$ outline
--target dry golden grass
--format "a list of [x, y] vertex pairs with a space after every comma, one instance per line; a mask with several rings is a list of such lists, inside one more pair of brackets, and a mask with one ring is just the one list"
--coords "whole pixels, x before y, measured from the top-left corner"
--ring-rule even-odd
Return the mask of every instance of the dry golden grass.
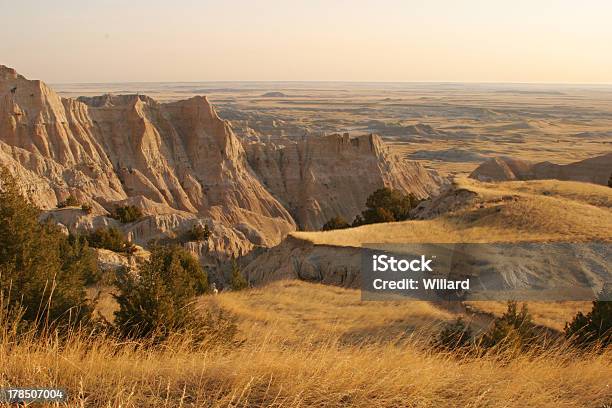
[[581, 242], [603, 240], [612, 241], [612, 189], [594, 184], [548, 180], [522, 182], [482, 183], [466, 178], [456, 180], [457, 188], [471, 191], [477, 194], [475, 202], [466, 208], [429, 220], [374, 224], [350, 229], [320, 232], [298, 232], [291, 234], [296, 238], [320, 245], [347, 246], [359, 247], [366, 243], [439, 243], [468, 242], [481, 243], [531, 241], [564, 241]]
[[450, 314], [424, 302], [360, 302], [356, 291], [296, 282], [278, 282], [265, 289], [223, 294], [201, 299], [202, 306], [217, 307], [236, 313], [245, 342], [240, 346], [194, 350], [178, 339], [163, 347], [146, 348], [79, 333], [64, 343], [52, 338], [16, 342], [4, 332], [0, 340], [0, 386], [33, 385], [65, 387], [71, 395], [69, 406], [99, 407], [398, 407], [601, 407], [612, 401], [612, 354], [578, 354], [562, 347], [516, 356], [504, 355], [475, 358], [434, 352], [426, 346], [426, 331], [404, 335], [386, 329], [387, 325], [409, 326], [448, 319]]
[[248, 333], [249, 341], [267, 336], [273, 341], [287, 345], [303, 342], [307, 337], [312, 342], [320, 341], [322, 333], [335, 337], [345, 343], [357, 343], [372, 340], [392, 340], [404, 338], [417, 331], [421, 334], [427, 334], [442, 323], [454, 318], [453, 314], [427, 302], [385, 301], [361, 301], [361, 294], [359, 290], [297, 281], [278, 281], [262, 287], [243, 292], [231, 293], [213, 297], [204, 297], [202, 301], [204, 307], [228, 311], [238, 318], [239, 327], [243, 333]]
[[[563, 331], [566, 322], [571, 321], [578, 311], [586, 311], [590, 310], [592, 306], [592, 302], [582, 301], [562, 301], [556, 302], [534, 301], [529, 301], [525, 302], [533, 319], [536, 324], [550, 328], [559, 331]], [[465, 303], [471, 307], [474, 312], [482, 312], [498, 316], [502, 315], [506, 310], [507, 306], [506, 302], [494, 301], [469, 301]]]
[[[150, 348], [75, 332], [66, 342], [53, 337], [18, 342], [5, 332], [0, 334], [0, 387], [26, 385], [64, 387], [72, 395], [68, 406], [107, 407], [536, 407], [602, 407], [612, 403], [612, 350], [601, 353], [579, 353], [561, 345], [520, 355], [505, 354], [480, 357], [446, 354], [433, 351], [428, 345], [441, 324], [464, 312], [448, 305], [406, 301], [361, 302], [359, 291], [296, 281], [281, 281], [256, 289], [201, 298], [199, 304], [203, 309], [220, 309], [237, 317], [240, 344], [194, 349], [187, 340], [178, 338], [162, 346]], [[377, 225], [323, 233], [296, 233], [297, 237], [319, 244], [358, 246], [365, 242], [480, 242], [542, 240], [611, 240], [612, 222], [611, 211], [612, 189], [578, 183], [540, 181], [523, 183], [486, 184], [460, 179], [457, 187], [472, 190], [478, 197], [475, 204], [433, 220]], [[536, 323], [560, 330], [579, 308], [586, 312], [589, 303], [533, 303], [529, 306]], [[478, 311], [500, 315], [506, 306], [495, 302], [474, 302], [469, 306]], [[109, 298], [103, 298], [102, 308], [109, 313], [114, 307]], [[477, 327], [487, 316], [478, 314]]]

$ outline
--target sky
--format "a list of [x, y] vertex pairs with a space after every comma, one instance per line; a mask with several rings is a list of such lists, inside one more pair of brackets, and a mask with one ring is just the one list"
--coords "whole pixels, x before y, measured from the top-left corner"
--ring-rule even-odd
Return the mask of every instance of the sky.
[[110, 82], [140, 82], [241, 80], [246, 81], [301, 80], [343, 81], [601, 83], [612, 84], [612, 0], [487, 0], [325, 0], [215, 0], [120, 0], [37, 0], [0, 0], [0, 63], [14, 68], [27, 77], [53, 83]]

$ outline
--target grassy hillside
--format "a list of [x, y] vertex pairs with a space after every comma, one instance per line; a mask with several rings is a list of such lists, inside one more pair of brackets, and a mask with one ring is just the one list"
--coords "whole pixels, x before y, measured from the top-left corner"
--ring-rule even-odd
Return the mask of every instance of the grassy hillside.
[[[456, 180], [454, 189], [446, 195], [462, 192], [471, 196], [459, 209], [450, 209], [451, 196], [447, 202], [440, 198], [438, 206], [443, 215], [432, 219], [368, 225], [356, 228], [323, 232], [295, 232], [292, 236], [317, 244], [340, 246], [361, 246], [364, 242], [391, 243], [429, 242], [433, 243], [474, 242], [561, 241], [581, 242], [595, 240], [612, 241], [612, 189], [594, 184], [548, 180], [521, 182], [483, 183], [464, 178]], [[444, 205], [450, 208], [445, 212]]]
[[136, 343], [123, 343], [81, 333], [74, 335], [63, 345], [56, 337], [17, 343], [5, 332], [0, 341], [0, 386], [11, 384], [35, 384], [64, 387], [72, 394], [70, 406], [105, 407], [309, 407], [313, 406], [402, 407], [601, 407], [612, 400], [612, 357], [611, 353], [579, 355], [562, 347], [515, 356], [504, 355], [479, 358], [435, 352], [427, 346], [429, 332], [415, 327], [434, 329], [439, 322], [452, 318], [453, 313], [424, 302], [360, 302], [358, 291], [292, 281], [275, 283], [265, 288], [205, 297], [200, 300], [200, 307], [222, 309], [236, 315], [240, 329], [241, 344], [192, 350], [184, 339], [177, 339], [162, 347], [142, 348]]
[[[435, 352], [430, 343], [442, 324], [461, 315], [479, 331], [506, 307], [500, 302], [472, 302], [468, 305], [402, 301], [362, 302], [358, 290], [295, 281], [279, 281], [254, 289], [201, 297], [197, 302], [202, 311], [219, 310], [234, 317], [239, 330], [238, 340], [230, 344], [194, 346], [188, 337], [178, 337], [161, 346], [145, 347], [139, 342], [122, 341], [78, 331], [63, 340], [53, 336], [17, 340], [11, 332], [11, 322], [0, 319], [0, 387], [19, 384], [64, 387], [71, 394], [69, 406], [106, 407], [306, 407], [603, 407], [612, 402], [612, 350], [601, 353], [575, 351], [562, 344], [517, 354], [507, 352], [482, 356]], [[427, 219], [320, 233], [295, 233], [297, 238], [317, 244], [358, 246], [365, 242], [481, 242], [539, 240], [612, 240], [612, 188], [576, 183], [545, 181], [488, 184], [460, 179], [454, 189], [463, 197], [460, 205], [444, 196], [434, 205], [440, 215]], [[559, 331], [577, 310], [588, 311], [589, 302], [529, 303], [535, 323]], [[109, 313], [114, 307], [107, 297], [101, 307]]]

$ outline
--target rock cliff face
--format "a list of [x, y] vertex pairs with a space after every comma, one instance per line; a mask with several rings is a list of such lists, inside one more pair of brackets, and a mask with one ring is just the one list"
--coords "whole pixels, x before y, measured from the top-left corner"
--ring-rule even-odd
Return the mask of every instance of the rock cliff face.
[[603, 155], [564, 165], [555, 164], [550, 162], [543, 162], [537, 163], [506, 157], [496, 157], [488, 160], [483, 163], [471, 173], [469, 177], [483, 181], [499, 181], [522, 180], [551, 179], [570, 181], [588, 182], [598, 184], [606, 185], [612, 173], [612, 153]]
[[[23, 188], [42, 209], [51, 209], [71, 194], [83, 202], [93, 202], [96, 215], [103, 215], [110, 206], [127, 201], [151, 202], [148, 214], [155, 217], [161, 212], [182, 212], [208, 218], [228, 227], [241, 226], [241, 230], [258, 232], [258, 244], [273, 245], [295, 227], [293, 219], [281, 204], [262, 186], [247, 163], [243, 147], [226, 122], [220, 119], [205, 97], [199, 97], [168, 104], [161, 104], [146, 96], [130, 95], [72, 99], [61, 98], [41, 81], [30, 81], [3, 65], [0, 69], [0, 162], [18, 177]], [[242, 239], [250, 241], [246, 235], [237, 230]]]
[[[144, 95], [107, 95], [74, 99], [60, 97], [41, 81], [26, 79], [10, 68], [0, 65], [0, 163], [16, 176], [24, 192], [50, 216], [69, 229], [91, 229], [107, 225], [117, 225], [136, 243], [146, 245], [149, 240], [176, 237], [196, 223], [208, 223], [214, 235], [206, 246], [192, 245], [194, 253], [243, 254], [255, 247], [275, 245], [298, 225], [307, 229], [318, 229], [329, 217], [341, 215], [350, 220], [362, 210], [367, 196], [373, 191], [384, 186], [392, 187], [424, 197], [438, 191], [441, 180], [416, 163], [406, 161], [390, 153], [378, 136], [353, 137], [335, 135], [279, 145], [258, 143], [243, 144], [234, 134], [228, 122], [221, 120], [207, 99], [199, 96], [173, 103], [160, 103]], [[112, 206], [136, 204], [147, 217], [132, 224], [121, 225], [107, 216]], [[71, 195], [93, 207], [90, 213], [77, 208], [57, 209], [58, 204]]]
[[318, 230], [329, 218], [340, 215], [350, 222], [363, 210], [367, 197], [375, 190], [384, 187], [394, 188], [424, 198], [437, 193], [442, 183], [440, 178], [416, 162], [407, 161], [391, 153], [380, 137], [376, 135], [369, 135], [351, 138], [346, 134], [342, 135], [335, 134], [327, 136], [305, 139], [299, 142], [289, 141], [283, 144], [267, 143], [251, 143], [246, 146], [248, 161], [270, 192], [288, 209], [303, 230]]

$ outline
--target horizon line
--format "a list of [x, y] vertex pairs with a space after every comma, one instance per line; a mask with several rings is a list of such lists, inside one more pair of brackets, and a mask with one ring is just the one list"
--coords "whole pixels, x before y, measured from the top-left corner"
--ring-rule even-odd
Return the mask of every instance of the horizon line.
[[552, 82], [530, 81], [466, 81], [444, 80], [424, 80], [420, 81], [414, 80], [410, 81], [398, 80], [317, 80], [287, 80], [280, 79], [276, 80], [191, 80], [187, 81], [173, 80], [151, 81], [104, 81], [82, 82], [47, 82], [51, 85], [100, 85], [123, 84], [151, 84], [174, 83], [196, 84], [199, 83], [336, 83], [359, 84], [449, 84], [492, 85], [539, 85], [562, 86], [612, 86], [612, 82]]

